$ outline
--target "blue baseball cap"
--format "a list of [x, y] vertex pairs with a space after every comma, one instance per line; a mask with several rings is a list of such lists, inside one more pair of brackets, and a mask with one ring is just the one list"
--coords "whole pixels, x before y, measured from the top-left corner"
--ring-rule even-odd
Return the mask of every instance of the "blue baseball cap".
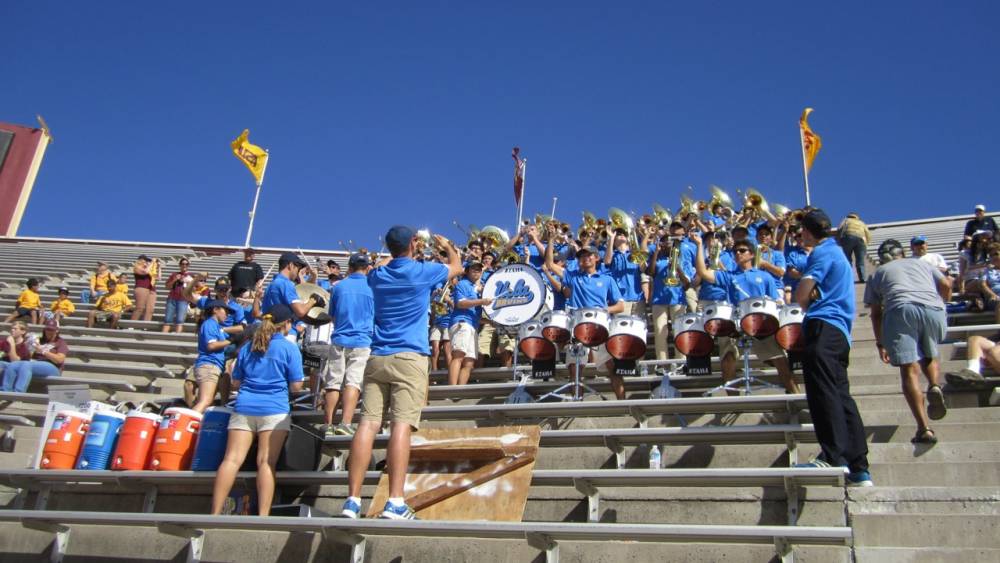
[[284, 304], [279, 303], [271, 306], [270, 310], [263, 316], [269, 317], [272, 323], [279, 324], [293, 318], [293, 313], [290, 307]]
[[390, 228], [386, 233], [385, 240], [387, 246], [391, 252], [395, 249], [397, 252], [408, 248], [410, 243], [415, 235], [415, 231], [410, 227], [402, 225], [397, 225]]
[[228, 306], [228, 304], [221, 300], [213, 299], [206, 302], [204, 308], [206, 310], [210, 310], [214, 308], [219, 307], [225, 309], [228, 314], [233, 314], [234, 310]]
[[918, 235], [912, 238], [911, 237], [910, 244], [912, 245], [923, 244], [927, 242], [926, 236], [922, 235]]

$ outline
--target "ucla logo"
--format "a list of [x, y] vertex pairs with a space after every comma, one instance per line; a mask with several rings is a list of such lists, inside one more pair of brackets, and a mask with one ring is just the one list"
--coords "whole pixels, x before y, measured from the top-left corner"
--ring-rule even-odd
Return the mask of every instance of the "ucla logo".
[[494, 310], [498, 310], [507, 307], [524, 305], [534, 301], [535, 297], [533, 292], [527, 286], [524, 280], [520, 279], [516, 283], [512, 289], [509, 281], [499, 281], [496, 290], [496, 296], [492, 305]]

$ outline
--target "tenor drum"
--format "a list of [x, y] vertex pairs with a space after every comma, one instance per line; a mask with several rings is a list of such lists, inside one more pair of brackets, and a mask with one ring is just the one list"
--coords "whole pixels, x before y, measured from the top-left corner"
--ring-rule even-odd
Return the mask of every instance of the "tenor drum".
[[750, 336], [761, 339], [774, 335], [777, 331], [779, 326], [778, 314], [779, 310], [779, 303], [771, 298], [763, 297], [754, 297], [742, 300], [739, 304], [738, 315], [740, 319], [740, 326], [743, 332]]
[[634, 360], [641, 359], [645, 354], [647, 347], [646, 343], [647, 329], [645, 321], [636, 316], [618, 315], [613, 318], [606, 347], [608, 352], [613, 358], [621, 360]]
[[803, 330], [804, 312], [799, 304], [790, 304], [782, 307], [779, 313], [779, 327], [775, 336], [778, 343], [783, 349], [790, 351], [802, 351], [805, 347], [805, 336]]
[[556, 345], [544, 336], [543, 331], [543, 325], [538, 321], [531, 321], [521, 325], [518, 331], [518, 346], [520, 351], [531, 360], [549, 360], [555, 357], [556, 349]]
[[599, 346], [607, 342], [609, 335], [609, 324], [610, 318], [606, 309], [589, 307], [574, 310], [572, 318], [573, 320], [573, 336], [580, 342], [587, 346]]
[[703, 311], [704, 323], [704, 331], [715, 337], [727, 337], [733, 334], [736, 330], [736, 323], [734, 319], [734, 306], [728, 302], [720, 301], [716, 301], [706, 306]]
[[710, 355], [714, 346], [714, 339], [705, 331], [703, 315], [696, 313], [688, 313], [678, 317], [673, 321], [674, 343], [678, 351], [686, 356], [702, 357]]
[[571, 315], [565, 311], [552, 311], [543, 314], [540, 319], [542, 327], [542, 334], [548, 340], [560, 346], [569, 342], [571, 338], [573, 325]]
[[330, 349], [332, 345], [332, 335], [334, 326], [332, 322], [321, 325], [307, 325], [304, 333], [303, 350], [308, 354], [322, 358], [327, 358]]

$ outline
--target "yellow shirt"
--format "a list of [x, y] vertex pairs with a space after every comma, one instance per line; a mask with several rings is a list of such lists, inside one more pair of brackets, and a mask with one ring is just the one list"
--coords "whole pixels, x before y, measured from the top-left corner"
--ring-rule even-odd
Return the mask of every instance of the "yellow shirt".
[[41, 304], [40, 297], [38, 293], [30, 289], [26, 289], [22, 291], [17, 300], [16, 306], [17, 308], [36, 309], [41, 309]]
[[103, 295], [98, 300], [95, 305], [98, 310], [105, 312], [120, 313], [133, 304], [127, 295], [128, 294], [116, 292]]
[[64, 315], [69, 315], [75, 312], [75, 306], [73, 302], [67, 298], [58, 299], [52, 303], [51, 307], [51, 311], [61, 313]]
[[97, 274], [92, 275], [90, 280], [91, 291], [97, 291], [108, 292], [108, 281], [111, 277], [111, 272], [107, 272], [99, 275]]

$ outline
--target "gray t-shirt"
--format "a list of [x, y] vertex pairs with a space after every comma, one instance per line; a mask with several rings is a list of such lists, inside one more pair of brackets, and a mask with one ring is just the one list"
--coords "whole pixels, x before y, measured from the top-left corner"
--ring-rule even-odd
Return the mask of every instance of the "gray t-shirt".
[[866, 305], [881, 304], [886, 311], [908, 303], [920, 304], [937, 309], [945, 309], [943, 300], [937, 291], [937, 282], [945, 278], [941, 272], [923, 260], [910, 258], [894, 260], [880, 266], [867, 283], [865, 290], [864, 301]]

